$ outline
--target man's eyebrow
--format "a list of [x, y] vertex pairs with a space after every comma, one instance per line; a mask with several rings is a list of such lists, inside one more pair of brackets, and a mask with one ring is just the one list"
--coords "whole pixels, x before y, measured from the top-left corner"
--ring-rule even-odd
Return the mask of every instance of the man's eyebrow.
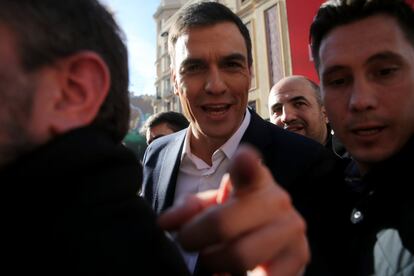
[[[247, 60], [245, 56], [239, 53], [234, 53], [223, 57], [220, 62], [221, 63], [231, 61], [239, 61], [244, 63], [248, 61]], [[184, 68], [190, 65], [199, 64], [204, 64], [205, 62], [205, 60], [201, 58], [191, 58], [191, 57], [182, 61], [180, 65], [180, 68]]]
[[[300, 95], [289, 99], [288, 102], [294, 102], [303, 100], [304, 101], [309, 102], [307, 98], [301, 95]], [[284, 103], [279, 102], [274, 104], [271, 107], [272, 111], [275, 108], [279, 108], [284, 105], [282, 104]]]
[[289, 98], [289, 102], [293, 102], [303, 100], [307, 102], [308, 102], [308, 100], [305, 96], [299, 95], [301, 96], [296, 96], [290, 99]]
[[223, 57], [222, 60], [222, 61], [226, 62], [227, 61], [235, 61], [246, 62], [247, 60], [247, 58], [243, 55], [239, 53], [234, 53]]
[[276, 103], [271, 106], [271, 110], [273, 110], [277, 108], [279, 108], [284, 105], [281, 103]]
[[323, 76], [324, 76], [335, 73], [341, 71], [345, 70], [348, 67], [341, 65], [336, 65], [328, 67], [327, 66], [326, 70], [324, 70], [321, 74], [323, 80]]
[[180, 65], [180, 67], [184, 67], [192, 64], [199, 64], [205, 62], [200, 58], [188, 58], [184, 60], [183, 60]]
[[376, 54], [368, 58], [368, 60], [364, 63], [366, 64], [375, 63], [373, 62], [382, 61], [391, 60], [395, 60], [399, 61], [402, 60], [402, 57], [398, 54], [391, 51], [385, 51]]
[[[383, 51], [385, 52], [380, 52], [375, 54], [368, 58], [364, 64], [367, 65], [376, 62], [381, 61], [392, 60], [401, 61], [402, 57], [398, 54], [394, 52], [390, 51]], [[329, 67], [328, 67], [323, 71], [321, 75], [322, 77], [331, 74], [347, 69], [347, 67], [343, 65], [334, 65]]]

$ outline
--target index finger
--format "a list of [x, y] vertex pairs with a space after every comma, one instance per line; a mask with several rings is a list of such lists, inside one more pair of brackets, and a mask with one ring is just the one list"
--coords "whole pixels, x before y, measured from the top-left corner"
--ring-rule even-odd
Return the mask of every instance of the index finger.
[[243, 147], [234, 158], [234, 165], [231, 169], [231, 182], [237, 182], [232, 195], [220, 205], [212, 207], [195, 217], [182, 228], [179, 234], [179, 239], [184, 247], [190, 250], [198, 250], [203, 247], [222, 242], [237, 239], [243, 234], [258, 228], [272, 220], [288, 209], [286, 206], [290, 206], [290, 199], [286, 192], [277, 185], [270, 172], [261, 162], [258, 154], [251, 148]]
[[263, 165], [261, 160], [261, 156], [258, 151], [251, 146], [246, 144], [241, 146], [240, 146], [233, 158], [232, 163], [230, 167], [230, 176], [232, 185], [234, 189], [236, 195], [240, 195], [241, 191], [247, 190], [247, 192], [250, 190], [258, 189], [264, 185], [268, 185], [270, 181], [263, 181], [265, 178], [272, 177], [270, 173], [267, 168]]

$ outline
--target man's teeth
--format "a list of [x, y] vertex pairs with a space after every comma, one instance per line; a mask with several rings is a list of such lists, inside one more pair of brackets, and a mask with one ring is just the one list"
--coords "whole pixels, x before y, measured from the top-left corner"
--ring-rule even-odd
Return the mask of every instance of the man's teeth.
[[209, 112], [218, 112], [225, 111], [228, 107], [228, 105], [219, 105], [215, 106], [205, 106], [204, 109]]
[[374, 129], [369, 129], [357, 130], [356, 133], [360, 135], [369, 135], [374, 134], [379, 132], [381, 130], [378, 128], [372, 128]]

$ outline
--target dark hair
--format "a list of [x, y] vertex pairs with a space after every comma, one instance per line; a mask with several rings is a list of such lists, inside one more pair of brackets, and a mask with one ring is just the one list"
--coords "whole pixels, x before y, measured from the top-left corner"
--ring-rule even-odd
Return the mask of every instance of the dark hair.
[[232, 22], [237, 26], [244, 39], [246, 45], [248, 66], [252, 66], [252, 46], [249, 31], [240, 18], [227, 7], [222, 4], [215, 2], [199, 2], [186, 7], [179, 15], [169, 30], [168, 47], [172, 62], [174, 62], [174, 48], [178, 38], [186, 32], [189, 28], [199, 26], [210, 26], [218, 23], [227, 22]]
[[20, 56], [23, 69], [27, 72], [31, 72], [44, 66], [52, 65], [60, 59], [81, 51], [87, 50], [95, 52], [103, 58], [109, 68], [111, 80], [110, 90], [95, 119], [91, 124], [109, 133], [115, 141], [120, 142], [128, 130], [129, 116], [128, 74], [128, 62], [127, 51], [123, 41], [123, 34], [109, 12], [96, 0], [68, 0], [64, 1], [50, 0], [10, 0], [0, 2], [0, 22], [10, 28], [14, 32], [17, 42], [17, 50]]
[[151, 128], [163, 123], [167, 123], [168, 127], [174, 131], [175, 132], [183, 129], [188, 127], [189, 123], [189, 122], [183, 114], [177, 112], [171, 111], [167, 111], [169, 112], [162, 112], [156, 113], [150, 116], [146, 121], [141, 131], [142, 132], [144, 136], [147, 129]]
[[409, 42], [414, 45], [414, 10], [408, 3], [408, 1], [400, 0], [330, 0], [322, 4], [310, 28], [310, 37], [313, 59], [314, 59], [316, 68], [318, 68], [320, 63], [319, 52], [321, 42], [326, 35], [333, 29], [339, 26], [351, 23], [373, 15], [382, 14], [388, 15], [395, 18]]

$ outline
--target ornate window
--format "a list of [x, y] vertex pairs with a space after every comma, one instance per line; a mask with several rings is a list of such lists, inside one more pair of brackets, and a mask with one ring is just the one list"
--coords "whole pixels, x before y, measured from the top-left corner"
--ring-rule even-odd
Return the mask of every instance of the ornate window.
[[281, 48], [281, 37], [279, 25], [279, 18], [277, 10], [277, 5], [275, 5], [265, 10], [264, 14], [265, 18], [266, 33], [267, 39], [267, 50], [268, 54], [269, 76], [271, 86], [283, 77], [283, 66], [281, 57], [282, 53]]

